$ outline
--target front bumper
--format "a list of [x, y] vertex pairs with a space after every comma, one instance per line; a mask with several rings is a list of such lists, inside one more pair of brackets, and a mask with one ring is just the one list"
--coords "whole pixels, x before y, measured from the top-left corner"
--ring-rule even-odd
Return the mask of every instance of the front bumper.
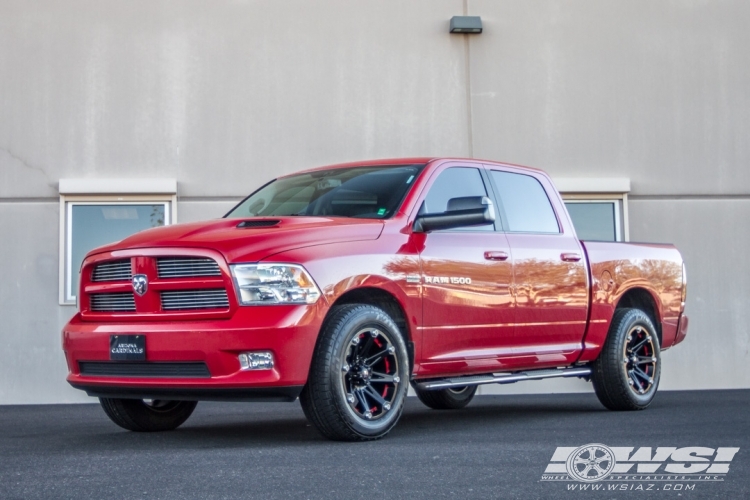
[[[73, 387], [84, 390], [91, 396], [128, 398], [202, 400], [294, 400], [306, 382], [316, 340], [323, 319], [322, 300], [313, 306], [264, 306], [239, 308], [231, 318], [224, 320], [144, 322], [85, 322], [77, 315], [63, 328], [63, 346], [69, 370], [68, 381]], [[110, 335], [133, 334], [146, 336], [146, 363], [205, 363], [210, 376], [200, 377], [93, 375], [81, 373], [81, 362], [119, 363], [109, 359]], [[273, 368], [264, 370], [240, 370], [238, 353], [249, 351], [272, 351], [275, 362]]]
[[291, 386], [242, 389], [171, 388], [119, 387], [70, 383], [76, 389], [84, 390], [88, 396], [97, 397], [128, 399], [163, 399], [186, 401], [242, 401], [265, 402], [291, 402], [297, 399], [304, 386]]

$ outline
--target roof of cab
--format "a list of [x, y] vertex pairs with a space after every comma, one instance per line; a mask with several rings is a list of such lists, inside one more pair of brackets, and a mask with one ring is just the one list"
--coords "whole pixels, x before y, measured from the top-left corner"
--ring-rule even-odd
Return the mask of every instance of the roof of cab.
[[435, 161], [465, 161], [475, 163], [489, 164], [527, 169], [542, 172], [542, 170], [537, 168], [502, 162], [473, 158], [449, 157], [411, 157], [407, 158], [396, 158], [369, 160], [349, 162], [317, 167], [294, 172], [286, 175], [292, 175], [323, 170], [356, 167], [395, 165], [405, 165], [424, 164]]

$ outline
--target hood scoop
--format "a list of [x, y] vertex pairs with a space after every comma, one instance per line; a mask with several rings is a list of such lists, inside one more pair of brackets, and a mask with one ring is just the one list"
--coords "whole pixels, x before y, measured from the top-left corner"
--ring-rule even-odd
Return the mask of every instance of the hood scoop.
[[239, 228], [247, 228], [270, 227], [279, 224], [280, 220], [271, 220], [266, 219], [262, 220], [246, 220], [239, 223], [236, 227]]

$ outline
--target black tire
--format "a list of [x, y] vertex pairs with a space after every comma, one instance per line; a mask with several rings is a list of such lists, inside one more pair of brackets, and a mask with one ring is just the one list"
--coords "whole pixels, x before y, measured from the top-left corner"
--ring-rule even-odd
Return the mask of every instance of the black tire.
[[150, 400], [98, 398], [102, 407], [109, 418], [117, 425], [127, 430], [139, 432], [151, 432], [172, 430], [183, 424], [190, 416], [197, 405], [197, 401], [172, 401]]
[[606, 408], [619, 411], [630, 410], [641, 410], [648, 407], [656, 394], [660, 379], [661, 365], [659, 340], [652, 322], [648, 315], [639, 309], [625, 308], [616, 310], [603, 348], [598, 358], [593, 364], [592, 380], [597, 397]]
[[362, 304], [349, 304], [334, 308], [324, 324], [316, 346], [307, 383], [299, 397], [305, 414], [314, 426], [328, 439], [343, 441], [364, 441], [382, 438], [394, 427], [401, 415], [407, 390], [410, 370], [406, 345], [397, 325], [384, 311], [374, 306]]
[[467, 386], [437, 390], [421, 390], [413, 384], [413, 388], [420, 401], [431, 409], [440, 410], [451, 410], [460, 409], [466, 407], [475, 395], [478, 386]]

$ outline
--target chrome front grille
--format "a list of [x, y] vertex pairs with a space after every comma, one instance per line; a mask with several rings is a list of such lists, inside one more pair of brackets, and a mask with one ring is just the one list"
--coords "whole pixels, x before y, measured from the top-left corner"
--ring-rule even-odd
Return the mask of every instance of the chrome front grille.
[[162, 309], [166, 311], [208, 309], [225, 309], [229, 307], [228, 297], [225, 289], [204, 289], [202, 290], [189, 290], [167, 291], [161, 292]]
[[91, 279], [95, 282], [110, 281], [129, 281], [132, 276], [130, 259], [123, 259], [125, 260], [120, 260], [108, 262], [95, 266]]
[[[179, 317], [193, 313], [205, 318], [212, 317], [226, 317], [230, 312], [229, 290], [231, 286], [218, 261], [207, 255], [182, 255], [178, 254], [155, 255], [134, 255], [128, 258], [95, 262], [84, 268], [81, 285], [82, 301], [81, 315], [84, 320], [90, 312], [92, 320], [101, 321], [110, 313], [112, 322], [118, 320], [128, 313], [135, 316], [156, 315]], [[136, 276], [140, 276], [137, 285], [147, 281], [147, 286], [137, 288], [143, 295], [138, 297], [131, 281]]]
[[90, 295], [90, 310], [97, 312], [135, 312], [135, 304], [133, 292], [116, 292], [114, 293], [95, 293]]
[[208, 258], [176, 257], [163, 257], [157, 259], [158, 278], [206, 277], [211, 276], [221, 276], [221, 272], [217, 262], [212, 259]]

